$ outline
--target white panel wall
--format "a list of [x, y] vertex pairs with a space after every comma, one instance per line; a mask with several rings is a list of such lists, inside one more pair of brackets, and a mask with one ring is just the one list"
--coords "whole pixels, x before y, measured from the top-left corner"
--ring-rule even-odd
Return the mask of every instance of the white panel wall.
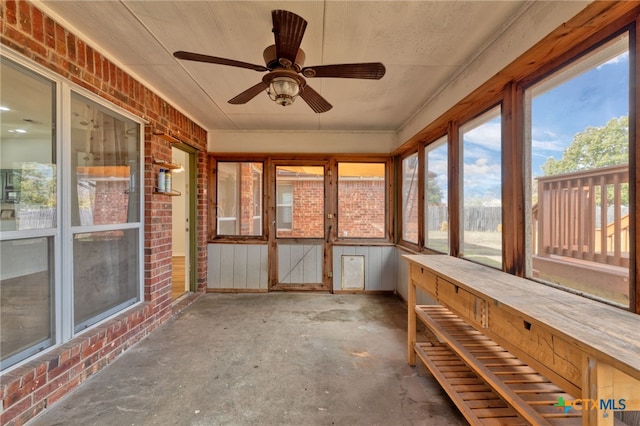
[[[208, 244], [208, 288], [217, 289], [235, 289], [264, 290], [268, 289], [268, 246], [247, 244]], [[333, 291], [340, 291], [342, 280], [342, 255], [351, 255], [364, 256], [365, 291], [395, 291], [406, 301], [408, 296], [408, 263], [402, 256], [409, 253], [398, 247], [390, 246], [335, 246], [333, 250]], [[321, 266], [317, 267], [311, 264], [321, 265], [322, 257], [320, 249], [306, 263], [302, 261], [293, 270], [290, 277], [283, 281], [288, 283], [321, 282]], [[300, 258], [300, 250], [305, 251], [303, 246], [284, 246], [284, 252], [291, 255], [281, 257], [280, 271], [295, 264]], [[435, 304], [434, 300], [418, 290], [417, 299], [418, 304]], [[298, 250], [297, 254], [287, 250], [294, 247]]]
[[365, 291], [396, 291], [397, 267], [396, 247], [390, 246], [335, 246], [333, 252], [333, 290], [337, 291], [341, 290], [342, 276], [342, 255], [359, 255], [364, 256], [364, 263]]
[[268, 286], [268, 245], [236, 244], [208, 244], [208, 288], [217, 289], [245, 289], [266, 290]]
[[278, 263], [279, 283], [288, 284], [317, 284], [322, 282], [323, 275], [322, 272], [323, 256], [321, 244], [278, 244]]

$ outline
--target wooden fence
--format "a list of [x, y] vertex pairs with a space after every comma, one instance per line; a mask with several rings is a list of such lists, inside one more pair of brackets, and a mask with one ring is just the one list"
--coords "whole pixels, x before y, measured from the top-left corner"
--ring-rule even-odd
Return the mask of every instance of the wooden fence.
[[628, 165], [624, 164], [572, 173], [538, 178], [538, 202], [533, 211], [534, 245], [539, 256], [557, 255], [623, 267], [629, 267], [629, 239], [628, 190], [629, 176]]

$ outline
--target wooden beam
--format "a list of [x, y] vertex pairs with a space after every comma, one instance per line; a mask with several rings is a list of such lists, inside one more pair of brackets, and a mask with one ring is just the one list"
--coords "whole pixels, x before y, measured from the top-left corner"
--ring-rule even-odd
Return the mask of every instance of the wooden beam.
[[458, 124], [454, 121], [450, 121], [447, 126], [448, 140], [448, 163], [449, 167], [448, 182], [448, 204], [449, 208], [448, 217], [449, 252], [451, 256], [457, 257], [460, 253], [460, 218], [463, 213], [461, 210], [460, 190], [460, 184], [462, 181], [462, 174], [461, 141]]
[[503, 270], [513, 275], [524, 276], [525, 250], [525, 229], [524, 225], [525, 205], [525, 194], [530, 191], [525, 191], [526, 174], [531, 169], [525, 166], [523, 151], [525, 144], [522, 130], [524, 126], [523, 99], [523, 88], [513, 83], [508, 83], [504, 90], [504, 98], [502, 108], [502, 216]]
[[629, 136], [629, 152], [634, 153], [629, 160], [629, 191], [636, 196], [629, 199], [631, 220], [630, 225], [631, 229], [630, 254], [630, 281], [629, 285], [630, 297], [630, 311], [640, 314], [640, 265], [637, 259], [637, 250], [640, 239], [640, 214], [636, 211], [640, 204], [640, 175], [637, 170], [640, 165], [640, 137], [638, 117], [640, 102], [640, 80], [637, 74], [640, 69], [640, 55], [637, 51], [640, 47], [640, 16], [635, 19], [635, 28], [631, 30], [630, 45], [630, 62], [636, 71], [630, 75]]

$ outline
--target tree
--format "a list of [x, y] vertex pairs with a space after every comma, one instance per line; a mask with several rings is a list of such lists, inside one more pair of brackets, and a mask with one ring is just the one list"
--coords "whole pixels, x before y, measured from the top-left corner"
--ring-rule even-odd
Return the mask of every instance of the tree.
[[[589, 127], [584, 131], [575, 135], [572, 142], [564, 151], [561, 159], [549, 158], [541, 167], [545, 175], [554, 175], [592, 169], [621, 164], [627, 164], [629, 160], [629, 131], [628, 116], [613, 118], [603, 127]], [[623, 184], [621, 192], [622, 204], [627, 206], [629, 198], [628, 184]], [[613, 188], [607, 188], [607, 203], [613, 203]], [[600, 195], [598, 192], [596, 202], [600, 205]]]
[[20, 192], [20, 202], [24, 205], [46, 207], [54, 207], [56, 204], [56, 186], [55, 171], [53, 166], [48, 164], [30, 163], [23, 163], [21, 171], [16, 179], [19, 183], [17, 188]]
[[436, 178], [437, 174], [429, 171], [427, 174], [427, 201], [428, 205], [439, 205], [442, 201], [442, 190], [439, 185], [435, 178]]
[[629, 143], [628, 139], [629, 131], [628, 117], [612, 118], [604, 127], [589, 127], [584, 131], [576, 134], [572, 142], [564, 151], [562, 158], [558, 160], [550, 158], [540, 167], [545, 175], [554, 175], [615, 165], [628, 163], [629, 151]]

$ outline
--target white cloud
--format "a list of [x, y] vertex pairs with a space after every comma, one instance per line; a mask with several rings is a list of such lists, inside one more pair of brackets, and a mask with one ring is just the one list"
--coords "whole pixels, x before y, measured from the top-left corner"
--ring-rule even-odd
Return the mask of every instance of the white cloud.
[[435, 161], [434, 161], [430, 159], [428, 166], [429, 170], [429, 172], [435, 173], [439, 175], [441, 174], [445, 174], [446, 175], [448, 171], [448, 163], [446, 159]]
[[501, 123], [492, 121], [475, 128], [464, 134], [464, 141], [483, 147], [492, 151], [501, 151]]
[[532, 142], [532, 151], [534, 151], [534, 155], [536, 154], [535, 151], [544, 151], [563, 152], [567, 145], [565, 141], [559, 140], [538, 140], [534, 139]]
[[628, 62], [629, 58], [629, 53], [630, 52], [626, 51], [625, 52], [605, 62], [597, 67], [598, 71], [602, 68], [607, 65], [613, 64], [617, 64], [623, 62]]

